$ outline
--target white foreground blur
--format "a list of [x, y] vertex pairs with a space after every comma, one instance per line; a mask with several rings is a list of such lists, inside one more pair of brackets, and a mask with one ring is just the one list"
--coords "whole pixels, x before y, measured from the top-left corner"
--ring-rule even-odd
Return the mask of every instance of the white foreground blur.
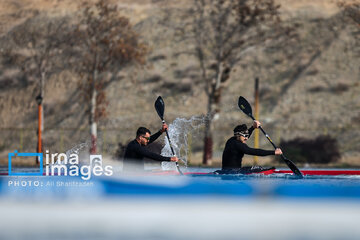
[[39, 201], [16, 200], [12, 198], [0, 198], [0, 211], [2, 216], [0, 222], [1, 239], [125, 239], [208, 239], [332, 239], [359, 239], [360, 233], [360, 202], [352, 200], [309, 200], [305, 201], [270, 199], [266, 198], [258, 199], [220, 198], [204, 198], [144, 197], [143, 199], [137, 198], [117, 198], [90, 200], [85, 199], [69, 200], [62, 200], [46, 199]]

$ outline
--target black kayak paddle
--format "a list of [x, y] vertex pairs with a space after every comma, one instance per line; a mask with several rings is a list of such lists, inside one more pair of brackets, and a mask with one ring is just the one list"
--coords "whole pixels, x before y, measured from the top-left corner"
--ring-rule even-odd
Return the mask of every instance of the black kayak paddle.
[[[159, 96], [155, 102], [155, 108], [159, 116], [162, 121], [162, 123], [166, 123], [165, 122], [164, 118], [165, 104], [161, 96]], [[167, 130], [165, 130], [166, 134], [169, 144], [171, 151], [173, 155], [173, 156], [177, 156], [176, 155], [172, 146], [169, 135]], [[176, 162], [176, 167], [178, 171], [182, 176], [183, 174], [181, 170], [180, 170], [178, 162]]]
[[[240, 109], [241, 110], [253, 120], [255, 120], [255, 119], [252, 114], [252, 110], [251, 106], [248, 102], [244, 97], [240, 96], [238, 101], [238, 105]], [[281, 157], [283, 160], [296, 176], [300, 178], [303, 178], [303, 176], [299, 169], [296, 166], [292, 161], [288, 159], [282, 154]], [[275, 149], [277, 148], [277, 147], [266, 132], [265, 132], [261, 126], [259, 128]]]

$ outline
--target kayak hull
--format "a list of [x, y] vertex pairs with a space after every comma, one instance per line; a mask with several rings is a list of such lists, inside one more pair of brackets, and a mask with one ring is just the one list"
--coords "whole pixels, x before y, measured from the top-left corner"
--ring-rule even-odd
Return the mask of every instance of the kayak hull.
[[[360, 177], [360, 170], [300, 170], [303, 175], [306, 176], [328, 176], [347, 175], [359, 175]], [[260, 175], [285, 174], [292, 174], [294, 173], [290, 170], [285, 170], [269, 169], [271, 170], [260, 171], [262, 172], [243, 174], [245, 175], [262, 174]], [[149, 175], [179, 175], [178, 171], [173, 170], [175, 171], [162, 171], [149, 173]], [[184, 175], [191, 175], [195, 176], [208, 175], [219, 175], [212, 172], [183, 172]], [[218, 174], [221, 175], [226, 175], [224, 174]]]

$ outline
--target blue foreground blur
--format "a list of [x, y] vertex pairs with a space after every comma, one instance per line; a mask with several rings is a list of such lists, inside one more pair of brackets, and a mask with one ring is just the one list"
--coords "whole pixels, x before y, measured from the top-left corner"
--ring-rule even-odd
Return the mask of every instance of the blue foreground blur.
[[87, 181], [83, 180], [79, 177], [51, 176], [35, 177], [12, 177], [6, 176], [0, 177], [0, 211], [3, 216], [0, 221], [1, 239], [126, 239], [135, 240], [160, 239], [315, 239], [358, 239], [360, 235], [358, 224], [360, 220], [360, 179], [355, 177], [326, 177], [295, 179], [288, 176], [269, 177], [263, 176], [217, 176], [196, 178], [189, 176], [118, 176], [111, 177], [94, 177]]

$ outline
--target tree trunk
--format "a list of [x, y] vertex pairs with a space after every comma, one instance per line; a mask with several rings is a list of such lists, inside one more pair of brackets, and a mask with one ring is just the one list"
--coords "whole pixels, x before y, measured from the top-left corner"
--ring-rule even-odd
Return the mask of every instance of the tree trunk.
[[97, 92], [95, 84], [97, 79], [97, 74], [98, 76], [97, 70], [94, 70], [91, 89], [91, 93], [90, 112], [90, 122], [89, 120], [90, 126], [90, 131], [91, 141], [90, 154], [96, 154], [97, 150], [97, 131], [96, 112], [96, 104]]
[[[44, 152], [43, 144], [43, 140], [44, 122], [44, 111], [43, 104], [45, 88], [45, 81], [46, 73], [43, 71], [41, 71], [40, 88], [40, 94], [39, 96], [41, 97], [42, 101], [38, 107], [38, 122], [39, 120], [38, 129], [38, 142], [37, 151], [35, 152], [42, 153]], [[38, 164], [40, 163], [40, 159], [36, 158], [36, 164]]]
[[204, 143], [203, 162], [204, 165], [211, 165], [212, 155], [213, 142], [212, 135], [211, 124], [212, 120], [211, 119], [207, 119], [205, 125]]
[[213, 114], [213, 96], [212, 91], [208, 97], [208, 108], [207, 115], [205, 123], [204, 142], [203, 162], [203, 164], [207, 165], [211, 165], [212, 156], [213, 142], [213, 137], [212, 139], [213, 133], [212, 135], [213, 130], [212, 126]]
[[91, 142], [90, 153], [92, 154], [96, 154], [97, 150], [97, 143], [96, 145], [97, 139], [97, 124], [95, 119], [96, 107], [96, 97], [97, 93], [95, 87], [93, 87], [92, 92], [91, 100], [90, 113], [90, 128]]
[[208, 92], [208, 105], [207, 116], [205, 124], [204, 145], [203, 164], [207, 165], [211, 165], [212, 155], [213, 151], [213, 120], [216, 120], [220, 111], [220, 107], [221, 91], [225, 83], [229, 77], [228, 75], [224, 75], [224, 71], [230, 72], [227, 70], [222, 62], [219, 62], [217, 69], [217, 72], [216, 76], [210, 84], [209, 83], [210, 88]]

